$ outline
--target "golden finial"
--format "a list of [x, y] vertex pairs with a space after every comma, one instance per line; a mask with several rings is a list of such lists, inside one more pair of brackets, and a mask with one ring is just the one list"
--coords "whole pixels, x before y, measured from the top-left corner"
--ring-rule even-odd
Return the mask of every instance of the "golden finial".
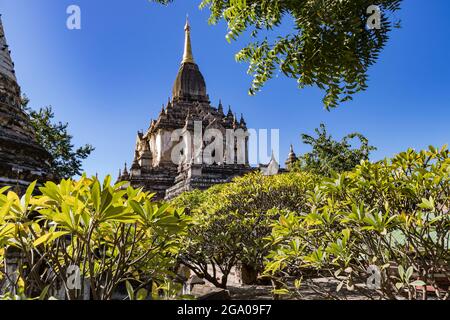
[[189, 16], [187, 13], [186, 18], [185, 31], [190, 31]]
[[182, 63], [195, 63], [193, 58], [191, 42], [190, 31], [191, 30], [189, 22], [189, 18], [187, 15], [186, 19], [185, 32], [185, 45], [183, 59]]

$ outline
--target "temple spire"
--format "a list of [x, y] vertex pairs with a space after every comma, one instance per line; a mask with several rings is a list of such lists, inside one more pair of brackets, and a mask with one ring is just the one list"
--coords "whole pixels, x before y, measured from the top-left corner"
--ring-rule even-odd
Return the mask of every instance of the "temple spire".
[[241, 112], [240, 125], [243, 127], [247, 126], [246, 125], [246, 123], [243, 115]]
[[285, 163], [286, 169], [291, 170], [296, 162], [298, 161], [298, 159], [294, 151], [293, 145], [291, 143], [290, 147], [290, 151], [287, 159]]
[[192, 102], [209, 103], [209, 97], [207, 93], [205, 80], [193, 58], [190, 34], [190, 25], [187, 19], [185, 29], [185, 45], [183, 59], [174, 84], [172, 94], [173, 102], [186, 101]]
[[124, 171], [123, 169], [123, 174], [124, 176], [128, 176], [129, 172], [128, 174], [127, 164], [125, 161]]
[[185, 43], [183, 59], [182, 63], [195, 63], [194, 60], [192, 52], [191, 38], [190, 33], [191, 28], [189, 23], [189, 19], [187, 15], [186, 19], [185, 32]]
[[227, 119], [228, 117], [231, 121], [233, 119], [234, 115], [231, 109], [231, 106], [229, 104], [227, 115]]
[[50, 155], [37, 141], [35, 132], [32, 128], [28, 114], [21, 110], [21, 95], [20, 88], [17, 82], [14, 70], [14, 64], [11, 58], [10, 51], [7, 43], [2, 21], [0, 17], [0, 187], [15, 185], [15, 191], [25, 195], [25, 191], [31, 182], [37, 180], [39, 184], [48, 181], [55, 181], [60, 178], [53, 174], [50, 165], [52, 161]]
[[4, 32], [3, 25], [1, 17], [1, 13], [0, 16], [0, 73], [17, 82], [15, 74], [14, 65], [14, 64], [11, 58], [10, 53], [9, 47], [6, 41], [5, 33]]

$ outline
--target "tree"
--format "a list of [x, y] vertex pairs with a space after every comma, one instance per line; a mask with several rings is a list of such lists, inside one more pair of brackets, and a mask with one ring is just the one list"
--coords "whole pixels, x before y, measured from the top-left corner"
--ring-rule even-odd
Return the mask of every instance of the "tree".
[[[362, 160], [368, 160], [371, 151], [377, 150], [374, 146], [370, 146], [366, 137], [359, 133], [352, 133], [347, 135], [340, 141], [333, 140], [332, 136], [328, 134], [325, 125], [321, 123], [320, 128], [314, 129], [318, 136], [317, 138], [306, 134], [302, 134], [302, 139], [304, 143], [312, 146], [312, 151], [301, 156], [298, 161], [294, 166], [294, 170], [309, 171], [325, 176], [330, 176], [334, 172], [339, 172], [349, 171], [356, 167]], [[352, 148], [351, 140], [358, 139], [361, 145], [357, 148]]]
[[[123, 182], [112, 186], [110, 175], [102, 183], [96, 178], [90, 179], [84, 176], [79, 181], [63, 180], [58, 185], [50, 181], [39, 189], [42, 195], [33, 196], [36, 181], [30, 185], [25, 195], [21, 198], [7, 187], [0, 189], [0, 243], [4, 249], [4, 257], [11, 251], [19, 252], [21, 259], [17, 266], [15, 280], [3, 268], [0, 272], [0, 278], [7, 278], [10, 285], [10, 293], [22, 292], [25, 297], [32, 298], [53, 293], [58, 289], [64, 289], [68, 300], [80, 299], [85, 286], [88, 285], [94, 300], [109, 300], [120, 285], [124, 285], [128, 281], [132, 282], [141, 289], [148, 288], [148, 292], [159, 291], [157, 285], [166, 283], [170, 277], [175, 277], [172, 271], [176, 264], [177, 253], [182, 245], [181, 236], [186, 232], [190, 220], [182, 211], [168, 205], [152, 202], [152, 195], [139, 189], [125, 188]], [[71, 269], [79, 269], [79, 288], [69, 285], [73, 279]]]
[[272, 209], [291, 211], [306, 211], [306, 191], [312, 189], [317, 178], [313, 175], [308, 173], [289, 173], [273, 176], [264, 176], [260, 173], [254, 173], [234, 179], [232, 183], [221, 185], [217, 185], [205, 191], [196, 190], [179, 196], [172, 201], [175, 207], [184, 207], [192, 217], [194, 223], [189, 229], [180, 254], [180, 261], [200, 277], [204, 278], [216, 286], [222, 288], [226, 288], [228, 277], [233, 267], [242, 267], [247, 276], [243, 281], [253, 285], [256, 280], [257, 275], [264, 270], [263, 261], [269, 250], [265, 238], [270, 235], [272, 222], [278, 217], [273, 214]]
[[[364, 295], [371, 299], [426, 299], [430, 293], [437, 299], [447, 300], [450, 296], [450, 241], [450, 153], [447, 147], [437, 148], [430, 146], [428, 150], [418, 152], [410, 149], [392, 158], [374, 163], [365, 160], [353, 170], [328, 178], [323, 178], [318, 187], [308, 192], [309, 211], [293, 212], [281, 216], [278, 223], [274, 223], [272, 237], [273, 249], [266, 267], [267, 274], [274, 275], [296, 294], [304, 285], [313, 288], [327, 297], [344, 298], [342, 291], [353, 292]], [[317, 270], [316, 277], [331, 277], [337, 281], [336, 288], [322, 287], [306, 278], [306, 271], [311, 268]], [[303, 277], [294, 290], [287, 282], [292, 282], [292, 276]]]
[[[378, 0], [375, 7], [373, 0], [323, 0], [317, 1], [295, 0], [203, 0], [199, 8], [209, 8], [211, 12], [210, 23], [214, 24], [223, 19], [228, 25], [228, 33], [226, 37], [228, 41], [235, 40], [247, 30], [255, 42], [250, 43], [236, 55], [236, 61], [250, 63], [248, 73], [253, 75], [253, 82], [249, 93], [253, 95], [263, 87], [266, 82], [278, 72], [297, 80], [299, 88], [315, 86], [326, 92], [323, 102], [327, 109], [338, 106], [340, 102], [351, 100], [353, 95], [367, 88], [368, 70], [377, 60], [380, 53], [388, 41], [391, 30], [400, 24], [391, 15], [400, 9], [401, 0]], [[280, 31], [278, 27], [288, 25], [286, 18], [293, 20], [294, 26]], [[168, 4], [174, 0], [152, 0], [159, 3]]]
[[54, 114], [52, 107], [49, 106], [41, 108], [37, 111], [32, 109], [28, 106], [29, 100], [25, 95], [22, 99], [22, 109], [29, 114], [31, 124], [35, 131], [37, 140], [52, 156], [52, 171], [60, 178], [70, 178], [74, 176], [82, 174], [82, 160], [86, 159], [95, 149], [92, 145], [87, 144], [76, 149], [72, 143], [72, 137], [68, 132], [68, 123], [57, 122], [53, 122]]

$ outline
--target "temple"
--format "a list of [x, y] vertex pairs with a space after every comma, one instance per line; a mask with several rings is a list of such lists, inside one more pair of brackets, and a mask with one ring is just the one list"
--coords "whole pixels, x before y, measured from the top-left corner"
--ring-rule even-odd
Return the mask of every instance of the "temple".
[[[172, 96], [162, 108], [157, 119], [151, 121], [148, 130], [137, 134], [134, 158], [129, 169], [125, 163], [125, 168], [119, 172], [119, 181], [129, 181], [132, 187], [142, 187], [147, 191], [155, 193], [157, 199], [170, 199], [186, 191], [197, 189], [206, 189], [215, 184], [230, 182], [232, 178], [256, 170], [248, 164], [248, 137], [240, 144], [233, 140], [233, 160], [237, 160], [238, 148], [245, 157], [239, 161], [218, 161], [208, 164], [203, 161], [196, 161], [199, 155], [195, 150], [195, 141], [193, 141], [195, 126], [200, 124], [203, 132], [209, 129], [214, 129], [221, 132], [224, 138], [230, 132], [246, 132], [247, 127], [243, 115], [239, 120], [229, 107], [225, 114], [221, 101], [216, 108], [212, 106], [207, 91], [205, 80], [193, 57], [191, 39], [191, 28], [187, 20], [185, 28], [185, 41], [183, 58], [172, 91]], [[181, 131], [181, 139], [190, 139], [186, 144], [192, 150], [180, 150], [180, 161], [174, 161], [173, 155], [179, 142], [173, 140], [173, 134], [176, 130]], [[203, 148], [209, 141], [202, 139]]]
[[298, 158], [294, 151], [293, 145], [291, 143], [290, 147], [290, 151], [288, 155], [288, 157], [285, 163], [285, 167], [287, 170], [291, 170], [299, 159]]
[[22, 193], [30, 183], [36, 180], [43, 182], [52, 178], [50, 167], [51, 163], [51, 157], [49, 153], [37, 143], [36, 137], [27, 115], [22, 109], [20, 88], [17, 82], [13, 63], [11, 57], [9, 48], [7, 44], [2, 22], [0, 14], [0, 188], [4, 186], [13, 186], [17, 192]]

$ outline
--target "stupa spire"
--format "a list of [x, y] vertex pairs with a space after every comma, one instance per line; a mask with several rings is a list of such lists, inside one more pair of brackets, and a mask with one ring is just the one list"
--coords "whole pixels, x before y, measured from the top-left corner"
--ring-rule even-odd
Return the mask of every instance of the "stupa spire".
[[189, 21], [189, 17], [187, 15], [186, 19], [185, 32], [185, 43], [183, 59], [182, 63], [195, 63], [194, 60], [192, 52], [192, 48], [190, 32], [191, 29]]
[[246, 126], [246, 123], [243, 115], [241, 112], [240, 125], [244, 127]]
[[290, 151], [287, 159], [285, 163], [285, 165], [288, 170], [292, 169], [292, 167], [298, 160], [298, 159], [294, 151], [293, 145], [291, 143], [290, 147]]
[[0, 14], [0, 73], [6, 76], [16, 82], [15, 70], [14, 69], [14, 64], [11, 58], [10, 53], [9, 47], [7, 43], [3, 27], [2, 19]]
[[227, 115], [227, 119], [228, 117], [231, 121], [233, 119], [234, 115], [231, 109], [231, 106], [229, 104]]
[[129, 172], [128, 174], [127, 163], [125, 162], [123, 173], [123, 175], [128, 176]]
[[174, 84], [172, 94], [173, 102], [185, 101], [194, 102], [209, 102], [209, 96], [207, 95], [206, 84], [203, 76], [200, 71], [198, 66], [195, 62], [192, 54], [191, 35], [190, 31], [191, 31], [189, 20], [187, 19], [185, 27], [185, 42], [183, 58], [177, 77]]

